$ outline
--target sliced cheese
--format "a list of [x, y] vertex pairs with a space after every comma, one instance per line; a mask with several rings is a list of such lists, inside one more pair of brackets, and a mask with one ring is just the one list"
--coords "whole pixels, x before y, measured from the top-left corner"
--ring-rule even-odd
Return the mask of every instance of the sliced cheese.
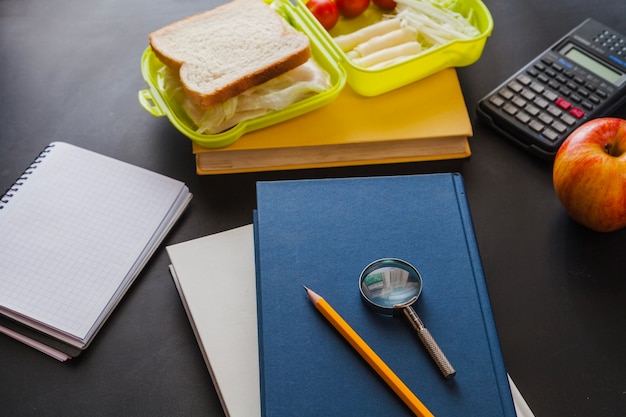
[[405, 43], [381, 50], [360, 58], [353, 59], [354, 63], [365, 68], [374, 66], [383, 62], [394, 60], [401, 57], [406, 57], [416, 55], [421, 52], [422, 48], [419, 42], [415, 41], [405, 42]]

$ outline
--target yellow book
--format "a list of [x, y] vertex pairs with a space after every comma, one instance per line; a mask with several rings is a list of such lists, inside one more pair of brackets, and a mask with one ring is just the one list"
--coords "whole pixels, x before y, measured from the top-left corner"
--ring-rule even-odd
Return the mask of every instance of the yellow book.
[[193, 143], [197, 171], [199, 175], [325, 167], [329, 167], [464, 158], [471, 154], [467, 137], [472, 136], [472, 126], [455, 69], [447, 69], [407, 86], [376, 97], [362, 97], [346, 86], [333, 103], [309, 113], [273, 126], [246, 134], [228, 147], [208, 149]]

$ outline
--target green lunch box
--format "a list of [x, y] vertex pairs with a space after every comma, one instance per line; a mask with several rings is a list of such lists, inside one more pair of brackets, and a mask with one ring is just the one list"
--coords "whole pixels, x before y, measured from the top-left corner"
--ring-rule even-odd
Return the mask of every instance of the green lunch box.
[[343, 52], [333, 40], [333, 36], [350, 33], [360, 28], [381, 20], [384, 12], [372, 3], [362, 15], [352, 19], [340, 18], [329, 34], [311, 13], [302, 0], [295, 0], [295, 4], [285, 0], [264, 0], [291, 25], [309, 37], [313, 58], [329, 73], [332, 85], [330, 89], [290, 105], [283, 110], [270, 112], [252, 119], [241, 122], [229, 130], [216, 134], [205, 134], [197, 132], [195, 124], [188, 117], [179, 102], [167, 92], [164, 86], [164, 65], [155, 55], [149, 46], [144, 51], [141, 61], [142, 74], [148, 88], [140, 90], [138, 96], [141, 106], [150, 114], [157, 117], [166, 116], [175, 128], [198, 145], [208, 148], [218, 148], [230, 145], [246, 133], [267, 127], [298, 116], [328, 104], [335, 99], [347, 83], [358, 94], [364, 96], [376, 96], [422, 79], [446, 68], [470, 65], [478, 60], [493, 29], [493, 20], [489, 11], [481, 0], [453, 0], [447, 8], [463, 15], [478, 29], [479, 35], [471, 39], [457, 40], [429, 49], [410, 59], [379, 69], [364, 68], [357, 65]]

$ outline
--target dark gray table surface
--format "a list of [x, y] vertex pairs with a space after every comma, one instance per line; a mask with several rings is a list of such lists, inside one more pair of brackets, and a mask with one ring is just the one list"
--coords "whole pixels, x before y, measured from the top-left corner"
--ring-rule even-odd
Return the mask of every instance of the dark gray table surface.
[[[504, 79], [584, 19], [591, 16], [626, 34], [626, 4], [621, 0], [486, 0], [496, 25], [479, 62], [457, 70], [473, 123], [472, 156], [468, 160], [215, 176], [196, 176], [190, 142], [162, 118], [153, 118], [138, 105], [137, 91], [146, 87], [140, 72], [140, 58], [147, 45], [147, 34], [172, 21], [212, 7], [220, 0], [130, 0], [88, 1], [66, 0], [0, 0], [0, 189], [6, 189], [45, 145], [54, 140], [67, 141], [187, 182], [195, 197], [187, 212], [165, 241], [169, 245], [252, 222], [256, 180], [402, 174], [459, 171], [464, 177], [507, 369], [537, 416], [626, 416], [626, 230], [608, 234], [593, 233], [570, 221], [552, 190], [551, 166], [508, 143], [476, 119], [474, 103]], [[67, 363], [58, 362], [7, 337], [0, 336], [0, 416], [223, 416], [221, 406], [168, 270], [168, 258], [163, 246], [155, 255], [85, 354]], [[626, 118], [624, 106], [614, 114]]]

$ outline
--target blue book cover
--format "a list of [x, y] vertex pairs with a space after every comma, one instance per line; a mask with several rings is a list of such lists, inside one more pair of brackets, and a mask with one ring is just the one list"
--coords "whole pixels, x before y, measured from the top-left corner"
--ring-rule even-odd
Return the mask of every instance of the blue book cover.
[[[462, 178], [458, 173], [402, 176], [258, 182], [257, 187], [257, 209], [255, 213], [255, 229], [262, 416], [266, 417], [309, 416], [355, 416], [396, 417], [413, 415], [411, 411], [312, 305], [303, 288], [304, 284], [323, 297], [386, 363], [435, 416], [516, 416], [495, 326]], [[359, 277], [364, 267], [374, 260], [387, 257], [403, 259], [418, 268], [423, 280], [423, 290], [413, 307], [456, 370], [455, 378], [445, 379], [405, 318], [383, 316], [364, 305], [359, 290]]]

